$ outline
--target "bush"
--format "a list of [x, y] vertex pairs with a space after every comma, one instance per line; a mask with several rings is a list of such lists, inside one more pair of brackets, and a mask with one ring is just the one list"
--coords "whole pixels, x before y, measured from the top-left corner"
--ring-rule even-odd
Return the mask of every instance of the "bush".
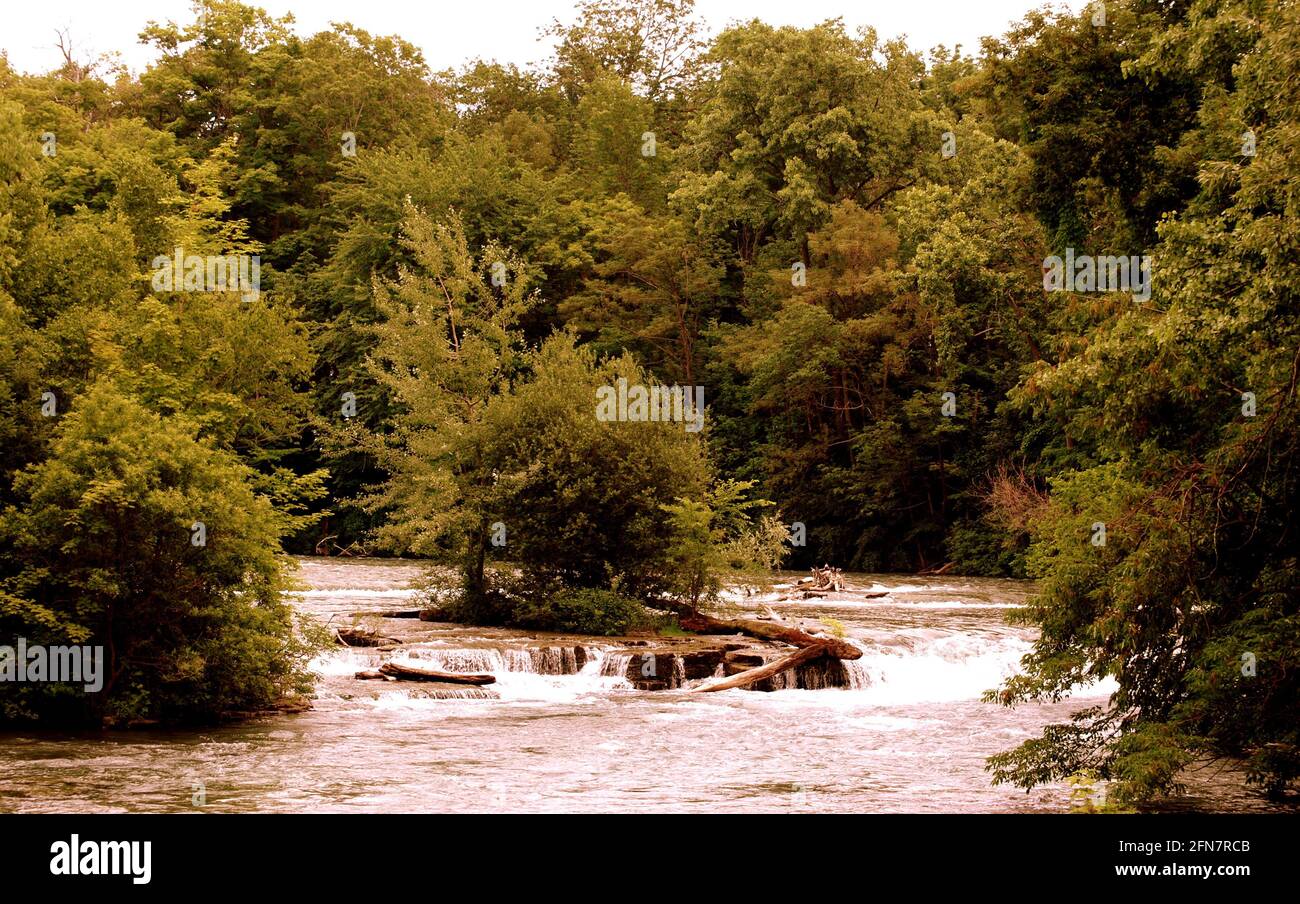
[[647, 614], [641, 602], [608, 590], [587, 588], [566, 590], [554, 595], [532, 597], [524, 601], [516, 608], [513, 621], [519, 626], [533, 629], [608, 636], [625, 634], [646, 624]]
[[[317, 632], [302, 633], [283, 594], [285, 562], [277, 542], [291, 522], [251, 489], [255, 474], [233, 455], [195, 440], [193, 424], [178, 418], [162, 418], [110, 385], [100, 384], [84, 395], [59, 427], [47, 459], [22, 473], [14, 483], [19, 502], [0, 513], [0, 548], [5, 552], [0, 582], [0, 645], [11, 645], [19, 637], [38, 645], [84, 644], [103, 648], [106, 678], [100, 691], [87, 694], [74, 685], [0, 683], [0, 719], [86, 724], [151, 719], [173, 722], [213, 719], [231, 711], [256, 710], [312, 688], [307, 663], [315, 651]], [[193, 543], [195, 523], [203, 522], [203, 543]]]

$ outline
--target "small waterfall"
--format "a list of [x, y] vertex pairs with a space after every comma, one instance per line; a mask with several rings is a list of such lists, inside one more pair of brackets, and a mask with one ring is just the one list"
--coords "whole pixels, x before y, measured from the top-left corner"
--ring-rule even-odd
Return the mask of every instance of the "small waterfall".
[[433, 667], [453, 672], [524, 673], [543, 675], [575, 675], [580, 673], [588, 662], [598, 658], [599, 650], [576, 645], [557, 647], [514, 648], [416, 648], [406, 651], [407, 657], [429, 663]]
[[866, 655], [855, 663], [866, 675], [863, 685], [875, 701], [893, 704], [978, 699], [984, 691], [997, 686], [1017, 670], [1020, 657], [1031, 650], [1033, 640], [1022, 631], [1005, 628], [976, 632], [933, 628], [895, 630], [885, 643], [877, 642], [866, 645]]
[[752, 688], [759, 691], [841, 689], [860, 690], [870, 686], [872, 682], [869, 674], [859, 660], [840, 660], [827, 657], [822, 657], [780, 673], [768, 679], [755, 683]]
[[[601, 662], [600, 675], [607, 678], [621, 678], [629, 685], [640, 690], [671, 690], [683, 687], [688, 680], [705, 677], [715, 671], [711, 656], [707, 665], [702, 665], [695, 653], [681, 653], [659, 650], [648, 650], [634, 653], [620, 652], [606, 654]], [[706, 672], [699, 671], [707, 666]]]
[[600, 676], [612, 678], [626, 678], [626, 673], [634, 655], [633, 653], [610, 653], [603, 658], [600, 665]]
[[587, 661], [587, 649], [580, 646], [533, 648], [527, 651], [531, 657], [531, 667], [529, 671], [545, 675], [571, 675], [579, 673]]
[[681, 657], [672, 657], [672, 672], [669, 681], [669, 687], [674, 689], [682, 687], [686, 680], [686, 674], [685, 665]]
[[847, 687], [852, 690], [860, 690], [868, 687], [871, 683], [870, 677], [863, 665], [859, 661], [853, 660], [840, 661], [845, 671], [849, 682]]
[[800, 689], [816, 690], [830, 688], [838, 688], [854, 690], [861, 689], [870, 684], [870, 679], [865, 669], [855, 660], [820, 659], [806, 664], [793, 671], [792, 677]]
[[430, 685], [412, 689], [404, 695], [411, 699], [500, 699], [500, 695], [495, 689], [488, 687], [453, 685], [448, 684], [436, 686]]
[[478, 673], [507, 671], [508, 667], [501, 651], [489, 648], [441, 649], [417, 649], [405, 650], [405, 657], [425, 663], [430, 667], [452, 672]]

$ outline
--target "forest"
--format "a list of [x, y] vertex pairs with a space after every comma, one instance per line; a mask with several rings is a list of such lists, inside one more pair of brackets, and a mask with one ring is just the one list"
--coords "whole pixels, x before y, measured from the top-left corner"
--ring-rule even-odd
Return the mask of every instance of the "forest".
[[1020, 673], [986, 695], [991, 707], [1065, 698], [1078, 684], [1113, 679], [1111, 699], [988, 761], [993, 781], [1030, 787], [1089, 770], [1135, 802], [1177, 789], [1181, 769], [1198, 756], [1240, 758], [1261, 789], [1281, 794], [1300, 776], [1300, 552], [1297, 530], [1300, 350], [1300, 6], [1288, 0], [1108, 0], [1077, 13], [1043, 8], [977, 48], [920, 48], [833, 20], [808, 28], [701, 22], [690, 0], [581, 0], [568, 20], [537, 24], [556, 49], [541, 66], [425, 59], [413, 43], [343, 24], [313, 35], [238, 0], [197, 0], [191, 18], [140, 25], [158, 60], [138, 75], [67, 45], [58, 71], [24, 75], [0, 58], [0, 640], [106, 647], [104, 690], [0, 683], [0, 723], [188, 722], [261, 707], [308, 689], [321, 632], [290, 607], [294, 555], [386, 555], [428, 560], [460, 622], [614, 634], [673, 620], [665, 599], [714, 606], [721, 588], [785, 568], [1034, 578], [1038, 590], [1016, 617], [1040, 632]]

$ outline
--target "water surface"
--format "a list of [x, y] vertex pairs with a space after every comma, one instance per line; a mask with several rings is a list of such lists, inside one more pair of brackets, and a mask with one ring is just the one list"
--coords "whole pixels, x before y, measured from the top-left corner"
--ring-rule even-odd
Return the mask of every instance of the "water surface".
[[[1013, 671], [1033, 639], [1031, 630], [1006, 624], [1006, 613], [1026, 599], [1027, 583], [1007, 580], [849, 574], [849, 591], [888, 591], [884, 598], [866, 599], [854, 592], [792, 604], [762, 599], [783, 616], [833, 617], [864, 650], [857, 689], [699, 694], [636, 691], [612, 671], [599, 641], [590, 641], [591, 659], [578, 674], [551, 675], [528, 672], [527, 656], [496, 660], [495, 699], [437, 699], [419, 684], [358, 682], [352, 673], [381, 661], [376, 651], [341, 649], [316, 661], [320, 681], [314, 711], [199, 731], [132, 731], [83, 736], [13, 733], [0, 736], [0, 810], [16, 811], [607, 812], [933, 812], [1060, 811], [1068, 809], [1067, 789], [1053, 786], [1031, 792], [991, 786], [983, 761], [1105, 696], [1097, 687], [1066, 703], [1009, 709], [980, 702], [979, 695]], [[295, 604], [324, 620], [362, 610], [410, 607], [420, 567], [391, 560], [301, 559], [304, 590], [294, 594]], [[414, 649], [414, 654], [453, 661], [463, 647], [501, 643], [508, 631], [469, 637], [442, 635]]]

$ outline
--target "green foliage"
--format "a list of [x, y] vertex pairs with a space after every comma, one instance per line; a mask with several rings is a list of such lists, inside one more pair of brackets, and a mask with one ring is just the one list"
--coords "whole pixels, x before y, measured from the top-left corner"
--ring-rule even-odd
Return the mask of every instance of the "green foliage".
[[[508, 389], [523, 360], [518, 319], [533, 301], [528, 269], [517, 257], [491, 245], [476, 257], [469, 249], [462, 222], [454, 216], [448, 225], [436, 224], [410, 204], [404, 241], [414, 263], [393, 282], [375, 281], [375, 303], [387, 318], [374, 328], [378, 341], [368, 366], [375, 382], [387, 389], [403, 416], [403, 429], [390, 434], [371, 433], [358, 423], [333, 432], [335, 448], [347, 451], [357, 445], [375, 455], [393, 478], [367, 500], [373, 510], [392, 513], [377, 535], [388, 547], [430, 556], [447, 555], [462, 564], [467, 594], [472, 600], [486, 592], [484, 570], [494, 482], [488, 463], [488, 446], [495, 439], [484, 419], [491, 403]], [[504, 275], [504, 286], [492, 285], [492, 272]]]
[[543, 32], [557, 38], [557, 50], [552, 68], [558, 85], [571, 98], [582, 97], [601, 77], [612, 76], [632, 84], [652, 102], [689, 89], [699, 67], [699, 54], [703, 47], [700, 24], [693, 16], [694, 0], [581, 0], [576, 21], [568, 25], [556, 21]]
[[586, 587], [617, 587], [626, 594], [644, 598], [664, 589], [669, 578], [668, 553], [672, 533], [664, 529], [663, 500], [702, 495], [710, 477], [703, 440], [680, 423], [602, 421], [596, 417], [597, 391], [625, 379], [631, 385], [650, 385], [648, 375], [629, 358], [599, 361], [591, 351], [577, 347], [571, 335], [559, 333], [528, 358], [528, 375], [488, 410], [485, 466], [495, 475], [491, 521], [507, 526], [507, 546], [500, 552], [522, 568], [528, 581]]
[[670, 216], [652, 216], [620, 194], [593, 212], [588, 238], [593, 246], [593, 273], [581, 289], [558, 307], [570, 328], [594, 335], [597, 349], [612, 352], [630, 351], [665, 379], [693, 386], [699, 377], [703, 325], [718, 314], [723, 270], [719, 249], [694, 236], [683, 222]]
[[625, 635], [647, 623], [645, 607], [638, 601], [610, 590], [591, 588], [576, 588], [541, 597], [527, 598], [519, 604], [513, 615], [513, 623], [525, 628], [599, 636]]
[[[1054, 726], [1040, 738], [990, 761], [996, 778], [1028, 785], [1088, 768], [1112, 781], [1121, 802], [1179, 790], [1179, 770], [1194, 756], [1225, 755], [1248, 759], [1254, 781], [1278, 794], [1297, 776], [1300, 643], [1295, 628], [1300, 601], [1293, 513], [1297, 496], [1295, 457], [1300, 446], [1296, 376], [1300, 345], [1293, 305], [1300, 283], [1281, 249], [1295, 243], [1296, 142], [1300, 108], [1283, 86], [1300, 72], [1300, 19], [1294, 9], [1274, 8], [1235, 44], [1234, 91], [1206, 98], [1200, 108], [1202, 137], [1250, 123], [1262, 136], [1255, 157], [1240, 154], [1240, 140], [1200, 163], [1201, 193], [1178, 215], [1162, 222], [1154, 256], [1161, 266], [1150, 309], [1134, 305], [1099, 323], [1055, 365], [1040, 364], [1011, 396], [1016, 404], [1049, 421], [1075, 444], [1074, 464], [1052, 480], [1049, 501], [1031, 518], [1030, 570], [1042, 577], [1042, 593], [1023, 614], [1042, 630], [1024, 674], [1005, 683], [1003, 701], [1061, 697], [1078, 681], [1110, 675], [1119, 685], [1107, 708], [1072, 726]], [[1149, 65], [1157, 48], [1233, 23], [1238, 4], [1193, 4], [1189, 13], [1138, 62]], [[1083, 539], [1094, 521], [1106, 524], [1106, 545], [1095, 546]]]
[[667, 585], [670, 591], [693, 607], [717, 601], [719, 591], [726, 585], [741, 583], [762, 584], [784, 557], [787, 536], [784, 527], [772, 516], [755, 515], [755, 510], [771, 506], [771, 502], [746, 498], [754, 484], [747, 482], [723, 481], [715, 484], [702, 499], [678, 498], [676, 502], [661, 505], [668, 518], [666, 527], [669, 536]]
[[[79, 401], [77, 409], [62, 421], [47, 458], [17, 477], [17, 503], [5, 509], [0, 543], [5, 552], [5, 574], [0, 587], [0, 625], [6, 638], [24, 637], [32, 644], [89, 644], [104, 647], [107, 677], [99, 694], [49, 684], [4, 685], [4, 717], [80, 722], [96, 719], [211, 719], [229, 711], [268, 707], [286, 694], [303, 692], [311, 686], [305, 665], [314, 648], [297, 629], [290, 605], [281, 595], [286, 586], [277, 541], [287, 526], [269, 502], [251, 492], [249, 470], [233, 456], [196, 440], [194, 426], [181, 418], [160, 418], [108, 383], [97, 383]], [[205, 526], [206, 546], [191, 543], [196, 522]]]

